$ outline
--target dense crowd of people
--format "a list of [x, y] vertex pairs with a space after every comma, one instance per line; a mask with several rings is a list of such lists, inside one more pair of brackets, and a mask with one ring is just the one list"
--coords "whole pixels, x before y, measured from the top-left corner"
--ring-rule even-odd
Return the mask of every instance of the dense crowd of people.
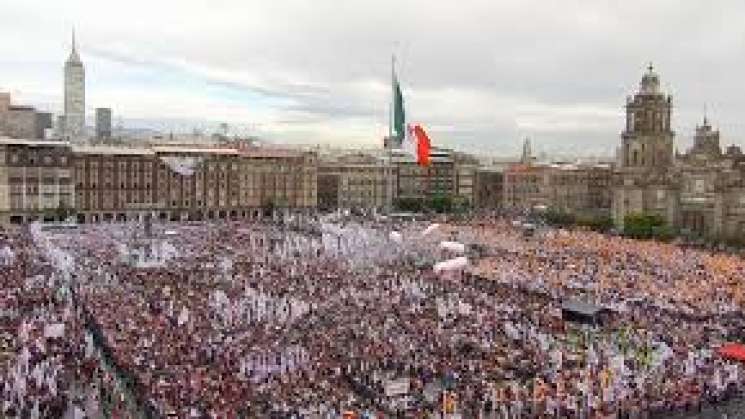
[[[490, 414], [494, 417], [645, 417], [651, 414], [695, 409], [739, 394], [745, 375], [740, 365], [717, 352], [722, 343], [739, 340], [743, 325], [741, 283], [745, 262], [737, 257], [654, 242], [643, 242], [582, 231], [545, 229], [528, 238], [510, 219], [482, 217], [465, 223], [428, 223], [381, 220], [314, 221], [311, 229], [300, 223], [238, 222], [155, 225], [151, 235], [134, 223], [81, 226], [78, 231], [50, 233], [35, 227], [10, 231], [0, 244], [0, 258], [5, 358], [0, 365], [4, 413], [11, 417], [81, 409], [87, 413], [101, 408], [125, 410], [118, 382], [128, 383], [130, 396], [143, 412], [159, 417], [339, 417], [348, 412], [364, 417], [447, 411], [467, 417]], [[567, 321], [564, 311], [569, 300], [604, 309], [602, 316], [590, 322]], [[432, 263], [463, 255], [442, 241], [467, 243], [469, 267], [434, 273]]]
[[15, 229], [0, 233], [0, 345], [0, 416], [10, 418], [81, 417], [87, 411], [91, 417], [95, 412], [124, 413], [120, 399], [116, 400], [115, 379], [101, 365], [99, 353], [93, 345], [80, 311], [57, 260], [50, 254], [37, 225], [36, 229]]

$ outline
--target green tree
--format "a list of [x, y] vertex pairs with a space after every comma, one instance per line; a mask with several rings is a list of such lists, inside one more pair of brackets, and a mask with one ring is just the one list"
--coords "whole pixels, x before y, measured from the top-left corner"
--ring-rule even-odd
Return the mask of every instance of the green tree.
[[420, 212], [422, 209], [422, 201], [418, 199], [412, 198], [398, 198], [394, 201], [393, 205], [398, 211], [415, 212]]
[[461, 196], [454, 198], [453, 207], [453, 211], [457, 213], [462, 214], [467, 213], [471, 208], [471, 204], [469, 200]]
[[674, 237], [674, 232], [670, 227], [666, 225], [665, 221], [661, 216], [653, 214], [629, 214], [624, 219], [624, 234], [630, 237], [640, 239], [653, 239], [668, 240]]
[[437, 213], [448, 213], [452, 212], [453, 208], [453, 200], [450, 196], [444, 195], [436, 195], [429, 199], [427, 203], [427, 207], [431, 210]]
[[572, 214], [566, 211], [554, 208], [549, 208], [545, 213], [544, 218], [547, 224], [560, 227], [568, 227], [576, 225], [577, 221], [576, 217]]
[[608, 216], [592, 216], [588, 217], [577, 217], [577, 225], [583, 226], [591, 229], [591, 230], [600, 232], [604, 233], [610, 231], [614, 226], [612, 218]]

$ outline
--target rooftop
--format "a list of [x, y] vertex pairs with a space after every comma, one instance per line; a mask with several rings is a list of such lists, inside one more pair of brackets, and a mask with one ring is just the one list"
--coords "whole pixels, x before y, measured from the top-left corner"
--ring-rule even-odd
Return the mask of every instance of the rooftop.
[[18, 139], [0, 138], [0, 145], [14, 145], [36, 147], [46, 147], [50, 146], [69, 147], [70, 143], [65, 141], [57, 140], [45, 140], [23, 139]]
[[169, 146], [154, 146], [151, 148], [154, 153], [173, 153], [196, 154], [206, 154], [229, 155], [235, 155], [239, 154], [239, 150], [235, 148], [224, 148], [197, 146]]
[[35, 111], [35, 109], [33, 106], [19, 105], [10, 105], [8, 108], [9, 111]]
[[76, 153], [85, 154], [114, 155], [152, 155], [156, 154], [152, 150], [144, 148], [123, 147], [101, 146], [74, 146], [72, 150]]

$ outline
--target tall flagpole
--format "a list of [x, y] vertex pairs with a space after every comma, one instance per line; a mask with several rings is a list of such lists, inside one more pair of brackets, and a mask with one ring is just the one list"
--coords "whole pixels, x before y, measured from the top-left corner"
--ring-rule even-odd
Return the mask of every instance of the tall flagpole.
[[395, 98], [393, 92], [393, 88], [395, 85], [395, 54], [392, 54], [391, 61], [391, 86], [392, 90], [391, 99], [389, 103], [389, 141], [393, 138], [394, 104]]
[[389, 128], [387, 150], [386, 149], [387, 159], [387, 187], [386, 208], [389, 214], [393, 211], [394, 174], [394, 169], [392, 148], [393, 134], [393, 125], [394, 99], [393, 88], [395, 81], [395, 54], [392, 54], [391, 61], [391, 99], [389, 103]]

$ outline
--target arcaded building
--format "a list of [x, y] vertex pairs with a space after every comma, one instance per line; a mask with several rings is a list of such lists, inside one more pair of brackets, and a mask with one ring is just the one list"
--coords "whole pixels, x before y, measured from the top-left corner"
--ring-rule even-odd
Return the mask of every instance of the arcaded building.
[[284, 212], [302, 212], [314, 210], [317, 205], [317, 161], [315, 153], [280, 149], [256, 148], [222, 148], [202, 146], [169, 146], [141, 148], [111, 147], [79, 147], [66, 142], [7, 140], [0, 140], [0, 222], [20, 223], [38, 219], [55, 220], [65, 215], [74, 217], [79, 222], [124, 221], [151, 215], [162, 220], [191, 220], [262, 217]]
[[363, 153], [353, 153], [333, 158], [326, 159], [319, 165], [318, 184], [319, 207], [324, 210], [334, 210], [338, 208], [349, 209], [374, 209], [380, 211], [385, 209], [389, 201], [388, 197], [393, 171], [392, 167], [381, 158]]

